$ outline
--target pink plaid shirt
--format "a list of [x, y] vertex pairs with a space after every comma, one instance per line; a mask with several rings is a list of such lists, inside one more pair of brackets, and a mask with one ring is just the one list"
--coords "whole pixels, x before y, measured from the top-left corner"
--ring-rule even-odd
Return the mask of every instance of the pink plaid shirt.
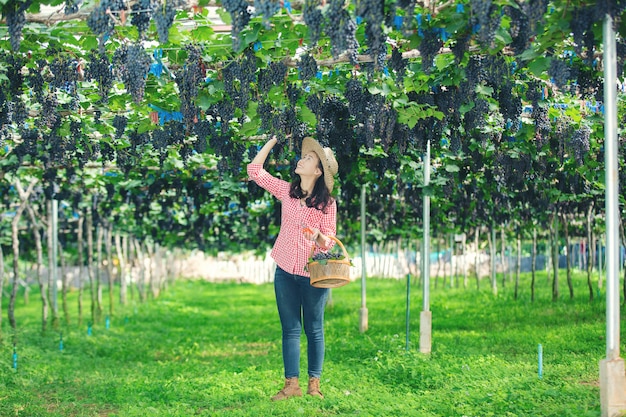
[[[315, 208], [301, 207], [300, 200], [289, 196], [290, 183], [273, 176], [263, 168], [263, 164], [249, 164], [246, 169], [250, 179], [269, 192], [282, 202], [281, 223], [280, 230], [271, 252], [271, 256], [279, 267], [289, 273], [304, 276], [310, 276], [309, 272], [304, 269], [311, 253], [311, 248], [315, 243], [304, 238], [303, 229], [306, 227], [319, 229], [321, 233], [327, 236], [336, 236], [336, 217], [337, 207], [334, 199], [327, 207], [325, 213]], [[330, 248], [335, 242], [327, 238], [326, 247]], [[316, 252], [321, 249], [316, 248]]]

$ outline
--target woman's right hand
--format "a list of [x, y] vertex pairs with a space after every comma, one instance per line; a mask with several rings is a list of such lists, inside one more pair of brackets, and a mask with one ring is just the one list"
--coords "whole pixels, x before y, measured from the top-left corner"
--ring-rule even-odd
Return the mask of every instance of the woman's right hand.
[[265, 161], [271, 150], [275, 145], [278, 142], [274, 134], [265, 144], [259, 151], [252, 161], [251, 162], [251, 163], [256, 164], [264, 164]]

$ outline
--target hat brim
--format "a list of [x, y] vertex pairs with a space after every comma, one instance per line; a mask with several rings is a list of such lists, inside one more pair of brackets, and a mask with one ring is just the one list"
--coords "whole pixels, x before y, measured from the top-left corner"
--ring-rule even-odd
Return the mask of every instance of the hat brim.
[[329, 191], [329, 193], [332, 192], [334, 185], [334, 178], [332, 173], [332, 169], [325, 152], [322, 146], [314, 139], [310, 137], [305, 137], [303, 140], [301, 150], [302, 148], [302, 156], [312, 152], [316, 153], [324, 169], [324, 181]]

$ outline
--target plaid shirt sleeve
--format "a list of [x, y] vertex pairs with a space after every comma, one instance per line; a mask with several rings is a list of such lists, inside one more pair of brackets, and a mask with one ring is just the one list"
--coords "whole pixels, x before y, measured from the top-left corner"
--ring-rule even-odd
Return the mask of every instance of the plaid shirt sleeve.
[[322, 216], [319, 229], [321, 233], [328, 237], [325, 241], [325, 245], [324, 250], [330, 250], [336, 242], [329, 238], [336, 236], [336, 219], [337, 207], [336, 202], [334, 199], [332, 203], [326, 208], [326, 213]]
[[253, 163], [247, 165], [247, 172], [250, 179], [255, 182], [255, 183], [269, 192], [274, 196], [281, 201], [288, 196], [290, 186], [288, 182], [277, 178], [273, 176], [263, 168], [263, 164], [251, 164]]

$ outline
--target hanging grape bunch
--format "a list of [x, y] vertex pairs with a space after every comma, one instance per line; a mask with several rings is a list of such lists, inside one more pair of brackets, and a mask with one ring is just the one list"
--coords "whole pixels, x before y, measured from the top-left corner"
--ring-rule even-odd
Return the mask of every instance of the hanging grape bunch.
[[[81, 134], [77, 136], [77, 149], [78, 165], [81, 169], [90, 161], [95, 157], [95, 151], [91, 143], [89, 136]], [[77, 134], [79, 133], [72, 130], [72, 126], [70, 126], [70, 130], [71, 134]]]
[[498, 100], [500, 107], [500, 112], [505, 120], [510, 123], [510, 130], [518, 130], [518, 123], [522, 113], [522, 102], [519, 96], [514, 93], [513, 85], [512, 82], [505, 82], [502, 86], [498, 95]]
[[276, 134], [278, 141], [282, 141], [291, 134], [297, 128], [298, 122], [296, 114], [293, 108], [285, 108], [278, 112], [276, 116], [273, 120], [273, 127], [272, 131]]
[[434, 59], [439, 52], [443, 44], [438, 31], [432, 29], [428, 29], [423, 31], [424, 36], [422, 38], [418, 46], [418, 49], [420, 53], [422, 64], [422, 69], [426, 74], [430, 74], [433, 66]]
[[391, 70], [395, 72], [396, 76], [396, 80], [401, 84], [403, 83], [403, 79], [406, 71], [407, 60], [403, 58], [402, 53], [398, 48], [392, 48], [392, 52], [391, 56], [389, 60], [388, 66]]
[[41, 110], [40, 116], [37, 121], [39, 127], [44, 127], [52, 128], [59, 120], [60, 116], [57, 110], [58, 100], [55, 92], [49, 92], [44, 99], [44, 101]]
[[43, 72], [47, 65], [47, 61], [43, 59], [39, 59], [36, 64], [37, 66], [29, 69], [28, 78], [28, 83], [35, 98], [36, 102], [41, 104], [43, 101], [44, 89], [44, 85], [45, 81], [43, 76]]
[[594, 39], [593, 26], [595, 20], [593, 6], [586, 6], [588, 7], [576, 8], [572, 11], [572, 16], [569, 22], [574, 42], [574, 46], [575, 52], [579, 55], [583, 54], [584, 47], [587, 47], [586, 56], [588, 62], [590, 62], [593, 57], [593, 43]]
[[23, 29], [26, 23], [25, 12], [33, 1], [31, 0], [24, 1], [14, 0], [9, 0], [2, 8], [2, 15], [5, 16], [8, 29], [11, 47], [14, 52], [19, 51], [20, 45], [23, 38]]
[[33, 160], [38, 157], [38, 149], [37, 145], [40, 140], [40, 132], [36, 129], [28, 129], [20, 132], [22, 142], [15, 146], [13, 151], [18, 158], [20, 166], [25, 156], [30, 156]]
[[301, 94], [301, 89], [297, 87], [294, 83], [288, 83], [287, 85], [286, 94], [289, 101], [292, 106], [295, 106]]
[[77, 13], [82, 3], [82, 0], [65, 0], [64, 15], [69, 15]]
[[375, 68], [383, 68], [386, 62], [387, 49], [386, 38], [383, 27], [385, 21], [384, 6], [384, 2], [376, 0], [358, 0], [356, 14], [365, 20], [366, 24], [365, 29], [365, 35], [370, 56], [374, 59]]
[[18, 55], [12, 54], [5, 55], [4, 52], [1, 56], [3, 60], [7, 65], [5, 75], [9, 82], [9, 86], [3, 86], [0, 95], [0, 126], [3, 125], [15, 124], [21, 126], [24, 122], [27, 116], [27, 111], [21, 93], [24, 83], [24, 78], [22, 71], [23, 60]]
[[85, 79], [93, 81], [96, 81], [98, 88], [98, 92], [100, 96], [100, 102], [104, 104], [108, 103], [108, 96], [113, 84], [113, 75], [110, 61], [107, 55], [104, 51], [98, 51], [92, 50], [89, 55], [89, 58], [86, 65], [85, 74]]
[[242, 55], [236, 59], [225, 64], [221, 72], [222, 79], [224, 83], [224, 90], [232, 100], [236, 108], [241, 109], [243, 114], [246, 113], [251, 90], [251, 84], [257, 82], [257, 59], [252, 48], [247, 48]]
[[51, 199], [55, 198], [55, 195], [58, 191], [59, 187], [57, 183], [57, 169], [53, 168], [47, 168], [44, 172], [42, 178], [44, 186], [44, 194], [47, 199]]
[[70, 138], [63, 136], [63, 137], [59, 135], [59, 129], [55, 125], [48, 133], [44, 133], [43, 138], [45, 152], [42, 156], [44, 163], [49, 162], [63, 165], [73, 157], [75, 149], [72, 149], [72, 142]]
[[271, 17], [277, 12], [279, 11], [281, 6], [279, 1], [275, 0], [254, 0], [254, 7], [256, 16], [262, 16], [262, 21], [266, 29], [271, 29], [270, 21]]
[[548, 74], [551, 78], [556, 87], [561, 90], [565, 90], [568, 84], [570, 77], [571, 72], [569, 67], [567, 63], [562, 60], [555, 57], [552, 57], [548, 71]]
[[349, 53], [350, 60], [352, 64], [357, 64], [358, 60], [357, 55], [359, 44], [355, 36], [357, 28], [356, 22], [344, 7], [346, 1], [342, 0], [331, 0], [327, 13], [328, 25], [326, 31], [330, 38], [331, 46], [331, 52], [334, 58], [338, 58], [340, 54], [346, 51]]
[[111, 144], [109, 140], [100, 140], [100, 150], [103, 167], [105, 167], [107, 162], [114, 161], [116, 156], [115, 149]]
[[131, 25], [136, 26], [140, 39], [144, 39], [146, 33], [149, 28], [151, 19], [154, 11], [158, 6], [158, 2], [155, 0], [139, 0], [133, 4], [131, 8], [132, 12], [131, 21]]
[[268, 93], [271, 87], [284, 84], [285, 80], [288, 70], [287, 66], [281, 61], [277, 62], [271, 62], [266, 69], [260, 69], [258, 76], [258, 83], [257, 83], [259, 92], [264, 94]]
[[249, 75], [244, 72], [244, 63], [237, 60], [233, 60], [224, 66], [221, 73], [224, 84], [224, 90], [232, 100], [236, 108], [241, 109], [244, 114], [246, 112], [250, 93], [250, 88]]
[[77, 146], [80, 142], [82, 133], [82, 126], [80, 122], [76, 120], [72, 119], [69, 126], [70, 134], [66, 138], [66, 146], [70, 155], [75, 156], [78, 150]]
[[548, 115], [548, 109], [544, 106], [538, 104], [533, 106], [531, 117], [535, 123], [535, 138], [537, 149], [541, 149], [546, 142], [547, 142], [548, 136], [551, 130], [551, 126]]
[[560, 159], [562, 163], [565, 156], [567, 144], [573, 133], [573, 128], [572, 123], [570, 118], [563, 116], [565, 117], [559, 117], [556, 121], [555, 128], [553, 134], [551, 135], [550, 146], [553, 154]]
[[235, 113], [235, 109], [232, 101], [228, 100], [222, 100], [214, 106], [213, 105], [214, 109], [213, 113], [219, 117], [221, 125], [221, 129], [223, 134], [227, 134], [230, 128], [230, 121], [234, 119]]
[[478, 31], [478, 40], [486, 49], [491, 47], [495, 38], [495, 33], [500, 26], [501, 17], [502, 15], [497, 5], [491, 0], [471, 0], [471, 19], [470, 24]]
[[590, 148], [590, 144], [589, 139], [590, 139], [591, 129], [587, 125], [583, 125], [582, 127], [574, 131], [574, 132], [569, 143], [569, 148], [573, 151], [575, 160], [578, 165], [583, 165], [585, 156], [589, 153]]
[[112, 12], [123, 10], [126, 8], [123, 0], [101, 0], [99, 4], [92, 10], [87, 19], [87, 24], [93, 33], [97, 35], [100, 39], [100, 48], [104, 48], [104, 41], [112, 32], [114, 30], [115, 22], [112, 16]]
[[131, 46], [123, 45], [116, 50], [113, 57], [114, 70], [118, 77], [123, 83], [135, 102], [140, 103], [143, 98], [145, 86], [146, 77], [150, 68], [151, 59], [141, 44], [132, 44]]
[[112, 124], [115, 129], [115, 138], [118, 139], [122, 138], [125, 129], [127, 125], [128, 119], [124, 116], [118, 115], [114, 116]]
[[318, 71], [317, 61], [308, 53], [306, 53], [300, 56], [298, 68], [299, 74], [300, 79], [305, 80], [309, 80], [315, 77]]
[[512, 38], [511, 48], [517, 54], [523, 53], [527, 48], [531, 40], [531, 27], [528, 16], [520, 8], [511, 6], [506, 6], [503, 11], [511, 18], [510, 31]]
[[178, 88], [181, 105], [180, 110], [183, 115], [184, 121], [186, 128], [190, 131], [192, 127], [198, 120], [198, 109], [195, 102], [198, 94], [198, 88], [205, 76], [203, 69], [202, 56], [202, 48], [196, 45], [189, 45], [185, 48], [188, 54], [185, 65], [177, 72], [176, 81]]
[[196, 139], [194, 143], [194, 149], [196, 152], [201, 154], [205, 152], [207, 148], [207, 138], [213, 134], [214, 130], [213, 125], [209, 122], [205, 120], [202, 120], [194, 125], [194, 132], [196, 136]]
[[259, 101], [257, 109], [257, 113], [260, 118], [261, 124], [261, 129], [264, 131], [269, 132], [274, 123], [273, 124], [274, 114], [274, 110], [272, 104], [268, 102], [264, 101]]
[[222, 4], [224, 8], [231, 16], [231, 30], [232, 46], [234, 50], [238, 50], [240, 46], [240, 39], [239, 34], [244, 29], [251, 19], [251, 15], [248, 9], [248, 4], [246, 0], [223, 0]]
[[361, 119], [364, 111], [364, 107], [366, 103], [366, 93], [361, 82], [354, 78], [350, 78], [352, 79], [348, 80], [345, 87], [344, 96], [348, 103], [348, 107], [351, 115], [357, 119], [357, 121]]
[[77, 60], [73, 57], [58, 55], [49, 65], [49, 69], [52, 76], [49, 82], [49, 89], [56, 89], [71, 96], [73, 100], [70, 104], [71, 109], [74, 110], [78, 107], [78, 96], [77, 83], [79, 79], [79, 74], [77, 70], [78, 64]]
[[182, 7], [185, 3], [184, 0], [164, 0], [160, 5], [158, 1], [153, 3], [153, 15], [152, 15], [157, 31], [157, 35], [160, 43], [165, 45], [169, 40], [169, 30], [172, 25], [178, 9]]
[[543, 17], [547, 10], [549, 0], [536, 0], [522, 3], [522, 7], [525, 13], [528, 17], [530, 23], [532, 28], [538, 24], [543, 23]]
[[317, 43], [320, 38], [324, 21], [324, 17], [320, 8], [320, 0], [304, 0], [304, 3], [302, 11], [304, 21], [308, 29], [309, 37], [309, 41], [312, 47]]

